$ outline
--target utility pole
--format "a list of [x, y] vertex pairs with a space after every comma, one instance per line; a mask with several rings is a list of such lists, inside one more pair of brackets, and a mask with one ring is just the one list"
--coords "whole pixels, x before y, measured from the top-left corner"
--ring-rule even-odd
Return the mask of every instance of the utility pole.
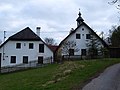
[[[5, 49], [4, 45], [3, 44], [3, 59], [4, 60], [5, 60], [4, 56], [5, 56], [4, 48]], [[4, 36], [3, 43], [5, 42], [6, 35], [6, 31], [4, 31]]]

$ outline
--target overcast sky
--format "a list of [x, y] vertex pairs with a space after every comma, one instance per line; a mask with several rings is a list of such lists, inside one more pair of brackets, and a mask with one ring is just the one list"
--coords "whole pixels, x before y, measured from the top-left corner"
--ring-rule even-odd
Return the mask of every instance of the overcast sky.
[[109, 0], [66, 0], [0, 0], [0, 39], [4, 40], [3, 39], [3, 31], [7, 31], [6, 33], [6, 37], [8, 37], [21, 30], [27, 27], [30, 27], [35, 33], [36, 31], [36, 27], [39, 26], [41, 27], [41, 38], [43, 39], [46, 37], [50, 37], [55, 39], [58, 43], [67, 36], [71, 28], [76, 28], [76, 20], [78, 16], [79, 9], [79, 7], [82, 14], [82, 16], [85, 22], [94, 30], [99, 33], [103, 31], [105, 32], [105, 34], [108, 32], [112, 25], [117, 25], [118, 23], [118, 11], [114, 5], [109, 5], [108, 2], [112, 0]]

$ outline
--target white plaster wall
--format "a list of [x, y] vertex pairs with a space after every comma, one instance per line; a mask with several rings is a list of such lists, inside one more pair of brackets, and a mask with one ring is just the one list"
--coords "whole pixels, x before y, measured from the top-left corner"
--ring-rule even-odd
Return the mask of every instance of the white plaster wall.
[[[87, 49], [86, 43], [87, 43], [91, 40], [87, 39], [86, 38], [86, 34], [90, 34], [90, 30], [84, 25], [83, 25], [77, 29], [75, 33], [70, 36], [69, 35], [69, 39], [68, 37], [66, 41], [75, 41], [76, 43], [76, 45], [79, 50], [78, 52], [75, 52], [75, 55], [81, 55], [81, 49]], [[81, 39], [76, 39], [76, 34], [81, 34]], [[101, 42], [100, 41], [101, 45], [99, 46], [103, 46]], [[84, 28], [84, 30], [81, 29]], [[66, 55], [64, 54], [63, 54], [61, 55]]]
[[[44, 49], [44, 53], [39, 53], [39, 44], [43, 44], [43, 42], [39, 41], [8, 41], [4, 46], [4, 51], [5, 55], [4, 56], [5, 60], [3, 60], [3, 46], [0, 50], [0, 53], [2, 53], [2, 57], [1, 60], [2, 58], [1, 62], [1, 66], [9, 66], [17, 64], [19, 64], [23, 63], [23, 56], [28, 56], [28, 62], [31, 61], [37, 60], [38, 58], [38, 56], [43, 56], [44, 59], [49, 57], [53, 57], [53, 53], [45, 44]], [[15, 64], [11, 64], [10, 61], [11, 56], [16, 56], [16, 62]], [[16, 49], [16, 43], [21, 43], [21, 49]], [[29, 43], [34, 43], [34, 49], [29, 49]], [[46, 63], [48, 62], [44, 61], [42, 62]], [[53, 60], [52, 61], [53, 63]]]

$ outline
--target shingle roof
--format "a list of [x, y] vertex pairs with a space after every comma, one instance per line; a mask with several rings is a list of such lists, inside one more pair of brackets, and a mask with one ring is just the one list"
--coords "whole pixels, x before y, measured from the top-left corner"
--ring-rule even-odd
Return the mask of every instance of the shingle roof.
[[28, 27], [24, 29], [10, 37], [9, 36], [9, 40], [12, 40], [17, 41], [15, 40], [20, 41], [38, 41], [42, 39], [34, 33], [34, 32]]

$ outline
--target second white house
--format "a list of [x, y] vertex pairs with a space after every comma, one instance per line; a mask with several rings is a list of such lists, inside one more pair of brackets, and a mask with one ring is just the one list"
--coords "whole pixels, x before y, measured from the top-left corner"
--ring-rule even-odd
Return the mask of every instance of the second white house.
[[[88, 48], [87, 43], [90, 44], [91, 38], [92, 35], [97, 41], [98, 45], [97, 47], [108, 47], [108, 46], [103, 39], [98, 36], [94, 31], [93, 29], [92, 29], [86, 24], [81, 16], [81, 15], [80, 11], [78, 15], [80, 16], [76, 19], [77, 23], [77, 27], [76, 29], [72, 29], [69, 34], [65, 39], [63, 39], [59, 45], [58, 49], [57, 50], [57, 55], [60, 56], [64, 56], [62, 55], [67, 56], [67, 55], [71, 56], [86, 56], [87, 54]], [[70, 45], [70, 41], [73, 42], [71, 41], [75, 42], [75, 45], [78, 50], [79, 51], [75, 52], [75, 48], [71, 46]], [[64, 44], [65, 42], [69, 42], [65, 48]], [[64, 52], [66, 48], [67, 52]]]

